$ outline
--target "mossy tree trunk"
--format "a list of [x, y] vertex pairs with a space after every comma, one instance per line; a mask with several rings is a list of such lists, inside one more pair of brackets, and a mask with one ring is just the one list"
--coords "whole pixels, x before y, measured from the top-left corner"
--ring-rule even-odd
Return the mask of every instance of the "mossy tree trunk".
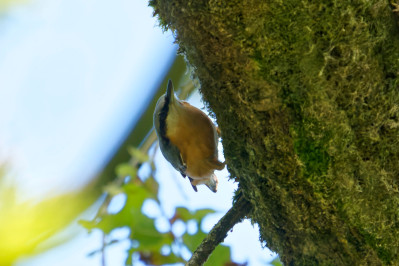
[[261, 239], [271, 249], [277, 252], [286, 265], [399, 265], [399, 90], [398, 86], [399, 46], [397, 19], [388, 1], [359, 0], [355, 1], [307, 1], [291, 0], [283, 1], [201, 0], [151, 0], [151, 4], [163, 25], [175, 31], [181, 52], [186, 56], [200, 82], [203, 96], [216, 117], [221, 130], [225, 156], [231, 176], [238, 181], [245, 197], [254, 207], [249, 217], [260, 226]]

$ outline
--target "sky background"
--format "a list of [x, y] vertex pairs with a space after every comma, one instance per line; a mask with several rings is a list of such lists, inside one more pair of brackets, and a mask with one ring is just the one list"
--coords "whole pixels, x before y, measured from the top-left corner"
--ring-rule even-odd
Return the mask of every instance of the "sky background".
[[[100, 169], [136, 121], [155, 91], [157, 83], [173, 62], [177, 49], [171, 32], [162, 33], [146, 1], [128, 0], [105, 1], [47, 0], [38, 0], [11, 7], [0, 19], [0, 159], [10, 163], [13, 180], [17, 183], [21, 199], [39, 200], [47, 196], [74, 190], [85, 184]], [[220, 182], [218, 193], [214, 194], [203, 186], [195, 194], [187, 181], [179, 176], [158, 151], [155, 160], [159, 173], [156, 177], [160, 184], [160, 198], [164, 212], [171, 216], [176, 206], [185, 206], [190, 209], [213, 207], [219, 212], [207, 217], [204, 223], [204, 229], [209, 230], [231, 206], [231, 201], [236, 184], [228, 181], [226, 170], [217, 173]], [[88, 253], [101, 247], [101, 235], [95, 232], [89, 235], [83, 228], [74, 223], [60, 234], [77, 234], [71, 241], [37, 256], [22, 259], [15, 265], [22, 266], [45, 265], [100, 265], [100, 255], [87, 257]], [[250, 261], [249, 265], [263, 265], [276, 255], [261, 249], [257, 228], [246, 221], [235, 226], [233, 233], [229, 233], [225, 243], [232, 246], [233, 259], [239, 262]], [[122, 242], [107, 249], [107, 265], [123, 265], [128, 242]], [[144, 207], [145, 213], [156, 219], [157, 228], [162, 231], [167, 229], [158, 209], [149, 200]], [[79, 217], [88, 219], [92, 218], [98, 207], [99, 202]], [[199, 94], [195, 94], [189, 101], [197, 107], [202, 107]], [[126, 238], [127, 230], [120, 229], [113, 232], [115, 238]], [[123, 197], [116, 198], [111, 205], [116, 211], [123, 203]], [[172, 229], [177, 233], [185, 229], [176, 227]], [[144, 176], [149, 168], [144, 167], [141, 171]]]

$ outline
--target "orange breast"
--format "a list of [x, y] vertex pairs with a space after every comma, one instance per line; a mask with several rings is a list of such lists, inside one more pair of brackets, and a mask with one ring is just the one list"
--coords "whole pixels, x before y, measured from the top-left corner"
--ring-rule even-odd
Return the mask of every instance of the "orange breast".
[[184, 111], [178, 113], [180, 114], [177, 121], [177, 127], [174, 128], [173, 132], [168, 131], [167, 135], [171, 142], [180, 150], [183, 160], [187, 166], [186, 174], [194, 179], [199, 179], [207, 177], [216, 169], [220, 168], [217, 163], [221, 164], [217, 158], [217, 143], [215, 143], [215, 137], [216, 131], [212, 122], [203, 112], [185, 102], [183, 104]]

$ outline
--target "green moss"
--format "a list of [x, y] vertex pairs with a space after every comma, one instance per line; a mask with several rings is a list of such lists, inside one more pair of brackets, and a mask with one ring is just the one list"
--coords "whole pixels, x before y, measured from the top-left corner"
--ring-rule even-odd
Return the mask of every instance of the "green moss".
[[376, 250], [378, 257], [382, 260], [385, 265], [391, 265], [393, 261], [394, 257], [391, 251], [378, 245], [379, 241], [375, 238], [375, 236], [363, 231], [363, 232], [360, 233], [363, 235], [365, 241]]
[[[299, 158], [304, 165], [305, 171], [303, 174], [305, 178], [310, 178], [312, 182], [324, 182], [324, 178], [327, 174], [330, 158], [326, 149], [327, 145], [325, 143], [329, 141], [331, 137], [326, 133], [320, 141], [311, 137], [304, 127], [300, 127], [295, 130], [296, 139], [295, 137], [294, 142], [294, 149]], [[305, 122], [305, 124], [309, 124]]]
[[175, 31], [181, 51], [193, 67], [205, 100], [216, 116], [221, 129], [225, 156], [231, 176], [239, 181], [245, 197], [253, 204], [252, 220], [259, 224], [261, 237], [268, 247], [278, 252], [286, 265], [364, 265], [399, 264], [399, 92], [398, 88], [399, 58], [398, 25], [387, 1], [367, 0], [345, 1], [308, 1], [304, 0], [270, 1], [243, 1], [153, 0], [154, 9], [161, 19], [160, 23]]
[[168, 23], [164, 20], [163, 20], [161, 16], [159, 16], [158, 11], [158, 7], [157, 9], [158, 4], [158, 0], [149, 0], [149, 2], [148, 6], [152, 7], [154, 9], [153, 16], [158, 16], [158, 18], [159, 26], [164, 30], [162, 31], [167, 31], [169, 28], [170, 27]]

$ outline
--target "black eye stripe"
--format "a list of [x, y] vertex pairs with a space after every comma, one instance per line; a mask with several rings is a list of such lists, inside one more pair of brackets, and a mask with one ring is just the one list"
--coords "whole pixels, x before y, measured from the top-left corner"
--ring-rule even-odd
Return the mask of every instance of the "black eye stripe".
[[169, 140], [166, 135], [167, 126], [166, 124], [166, 120], [169, 110], [170, 96], [169, 98], [167, 94], [165, 94], [164, 104], [159, 113], [160, 128], [160, 132], [159, 132], [162, 138], [164, 138], [167, 142], [168, 144]]

